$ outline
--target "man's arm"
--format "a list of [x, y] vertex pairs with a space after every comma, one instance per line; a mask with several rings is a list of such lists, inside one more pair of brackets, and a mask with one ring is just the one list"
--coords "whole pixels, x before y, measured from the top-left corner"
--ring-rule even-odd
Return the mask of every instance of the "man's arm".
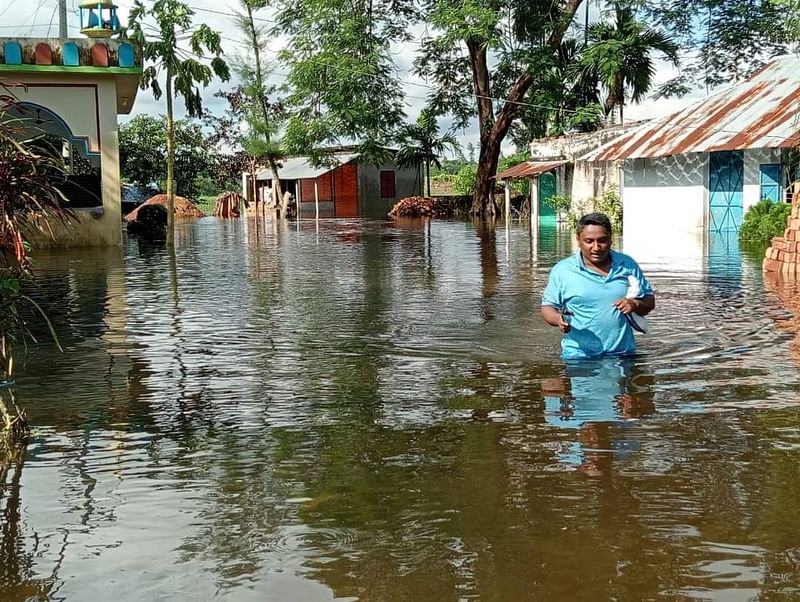
[[565, 321], [561, 312], [556, 307], [549, 305], [541, 305], [541, 314], [543, 319], [550, 325], [559, 328], [562, 333], [568, 333], [570, 330], [570, 325]]

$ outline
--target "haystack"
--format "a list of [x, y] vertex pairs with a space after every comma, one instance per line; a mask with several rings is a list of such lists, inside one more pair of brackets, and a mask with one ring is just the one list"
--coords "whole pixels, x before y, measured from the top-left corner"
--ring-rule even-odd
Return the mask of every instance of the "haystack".
[[453, 207], [451, 203], [440, 199], [436, 199], [428, 197], [415, 196], [401, 199], [393, 207], [389, 214], [392, 218], [399, 217], [449, 217], [453, 215]]
[[217, 197], [212, 215], [219, 218], [238, 218], [241, 214], [241, 205], [247, 207], [247, 203], [246, 199], [237, 193], [233, 192], [224, 192]]
[[[182, 196], [174, 196], [175, 214], [176, 219], [193, 218], [205, 217], [205, 214], [190, 201]], [[164, 194], [158, 194], [150, 198], [144, 203], [126, 215], [125, 220], [130, 222], [136, 220], [139, 210], [146, 205], [160, 205], [167, 206], [167, 196]]]

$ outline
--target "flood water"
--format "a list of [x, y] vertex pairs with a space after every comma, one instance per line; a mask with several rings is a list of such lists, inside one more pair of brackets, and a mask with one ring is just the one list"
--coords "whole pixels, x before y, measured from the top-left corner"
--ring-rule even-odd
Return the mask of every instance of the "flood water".
[[800, 346], [796, 339], [800, 295], [795, 285], [762, 278], [757, 249], [752, 257], [727, 240], [625, 239], [624, 249], [639, 261], [657, 291], [658, 305], [636, 358], [565, 365], [559, 358], [559, 333], [539, 321], [539, 300], [550, 266], [573, 251], [571, 235], [547, 229], [533, 240], [524, 224], [487, 229], [460, 222], [312, 222], [261, 226], [207, 219], [178, 226], [175, 255], [128, 240], [122, 250], [66, 250], [38, 254], [39, 300], [48, 305], [66, 352], [43, 342], [18, 371], [16, 393], [35, 429], [24, 463], [9, 472], [0, 502], [0, 601], [28, 600], [455, 601], [700, 599], [705, 600], [800, 599]]

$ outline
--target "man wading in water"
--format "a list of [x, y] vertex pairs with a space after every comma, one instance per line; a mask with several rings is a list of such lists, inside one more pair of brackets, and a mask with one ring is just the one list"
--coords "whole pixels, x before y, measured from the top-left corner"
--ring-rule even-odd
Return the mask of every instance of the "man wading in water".
[[602, 213], [590, 213], [580, 219], [577, 226], [578, 253], [559, 262], [552, 269], [542, 298], [541, 315], [547, 323], [560, 329], [564, 336], [562, 340], [562, 358], [567, 359], [578, 359], [603, 356], [631, 354], [635, 352], [634, 328], [641, 329], [638, 316], [645, 316], [656, 306], [652, 288], [636, 262], [630, 256], [611, 250], [612, 234], [610, 219]]

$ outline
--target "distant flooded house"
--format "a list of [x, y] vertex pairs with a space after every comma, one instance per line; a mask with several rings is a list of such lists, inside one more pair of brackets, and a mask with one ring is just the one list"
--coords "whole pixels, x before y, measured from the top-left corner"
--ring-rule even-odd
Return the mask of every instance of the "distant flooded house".
[[590, 199], [601, 196], [608, 188], [619, 185], [619, 162], [612, 160], [603, 162], [585, 161], [580, 158], [593, 150], [639, 127], [643, 122], [633, 122], [629, 124], [608, 127], [594, 132], [568, 134], [535, 140], [530, 143], [531, 160], [516, 165], [497, 174], [497, 180], [529, 179], [531, 184], [531, 198], [534, 218], [541, 224], [553, 224], [556, 220], [556, 213], [547, 202], [555, 195], [571, 196], [574, 207], [579, 210], [587, 206]]
[[[299, 217], [315, 217], [318, 206], [320, 217], [353, 218], [385, 218], [394, 204], [402, 198], [419, 194], [420, 186], [420, 174], [416, 168], [400, 168], [391, 159], [380, 165], [374, 165], [366, 161], [352, 147], [333, 150], [327, 165], [315, 166], [308, 157], [293, 157], [282, 160], [278, 172], [283, 190], [291, 192], [297, 204]], [[270, 197], [272, 182], [272, 173], [265, 165], [255, 175], [255, 194], [251, 174], [243, 174], [243, 195], [251, 202], [257, 193], [259, 201], [266, 201]]]
[[746, 81], [715, 93], [668, 117], [647, 123], [582, 156], [580, 160], [600, 167], [611, 162], [619, 162], [621, 191], [624, 211], [624, 230], [652, 230], [653, 226], [663, 231], [738, 232], [746, 209], [763, 199], [778, 202], [789, 201], [796, 168], [790, 152], [800, 144], [800, 60], [796, 55], [776, 58]]

